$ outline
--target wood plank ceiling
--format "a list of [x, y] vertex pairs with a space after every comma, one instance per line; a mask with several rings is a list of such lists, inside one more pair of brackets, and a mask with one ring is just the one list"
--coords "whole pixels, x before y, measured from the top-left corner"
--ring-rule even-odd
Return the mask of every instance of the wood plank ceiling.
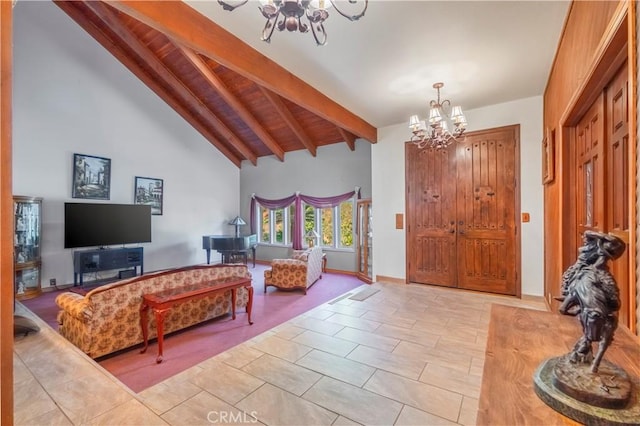
[[239, 168], [244, 159], [257, 166], [257, 158], [272, 155], [284, 162], [286, 152], [305, 149], [316, 157], [317, 147], [344, 142], [354, 151], [356, 137], [373, 143], [377, 142], [377, 130], [359, 117], [339, 105], [182, 2], [147, 1], [143, 2], [54, 1], [60, 8], [188, 122], [205, 138]]

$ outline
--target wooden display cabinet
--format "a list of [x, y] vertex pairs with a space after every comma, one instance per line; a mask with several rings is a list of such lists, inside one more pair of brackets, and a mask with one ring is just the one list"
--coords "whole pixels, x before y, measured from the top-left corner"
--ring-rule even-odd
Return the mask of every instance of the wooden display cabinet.
[[370, 284], [373, 282], [372, 265], [372, 238], [373, 234], [372, 219], [372, 203], [371, 199], [363, 199], [357, 201], [357, 243], [358, 265], [357, 277], [362, 280]]
[[14, 288], [16, 299], [20, 300], [35, 297], [41, 294], [41, 248], [42, 198], [18, 196], [14, 196]]

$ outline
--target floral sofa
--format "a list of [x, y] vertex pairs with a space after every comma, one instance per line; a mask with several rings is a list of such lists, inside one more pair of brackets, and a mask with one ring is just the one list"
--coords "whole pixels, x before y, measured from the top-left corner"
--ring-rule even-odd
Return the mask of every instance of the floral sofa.
[[272, 260], [270, 269], [264, 271], [264, 292], [266, 293], [268, 286], [273, 286], [279, 289], [287, 290], [302, 289], [306, 295], [308, 288], [312, 286], [318, 279], [322, 278], [322, 271], [323, 253], [321, 247], [317, 246], [306, 250], [294, 250], [291, 259], [276, 259]]
[[[160, 291], [202, 281], [206, 281], [234, 276], [252, 278], [245, 264], [232, 265], [200, 265], [168, 270], [123, 280], [93, 289], [83, 296], [72, 292], [61, 293], [55, 300], [60, 310], [57, 317], [60, 334], [92, 358], [96, 358], [143, 342], [140, 320], [140, 311], [142, 294]], [[165, 334], [223, 315], [230, 312], [231, 298], [230, 290], [204, 298], [189, 301], [175, 307], [168, 312], [164, 321], [164, 330]], [[248, 291], [243, 287], [237, 290], [236, 309], [246, 307], [248, 300]], [[154, 316], [150, 309], [149, 314], [149, 339], [157, 336]]]

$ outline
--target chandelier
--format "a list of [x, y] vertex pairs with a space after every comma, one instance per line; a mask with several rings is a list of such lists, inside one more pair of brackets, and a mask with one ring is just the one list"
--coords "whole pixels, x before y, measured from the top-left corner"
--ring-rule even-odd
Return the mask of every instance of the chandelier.
[[[276, 26], [280, 32], [285, 29], [291, 32], [299, 31], [305, 33], [311, 30], [317, 45], [322, 46], [326, 44], [327, 36], [324, 26], [324, 22], [329, 16], [328, 9], [333, 6], [338, 13], [351, 21], [359, 20], [364, 15], [368, 5], [368, 0], [363, 0], [363, 9], [355, 15], [349, 15], [338, 9], [337, 0], [259, 0], [261, 13], [267, 20], [260, 39], [269, 43]], [[236, 2], [230, 3], [225, 0], [217, 0], [224, 10], [232, 11], [248, 2], [250, 0], [240, 0]], [[351, 4], [356, 4], [361, 0], [347, 0]], [[308, 24], [302, 21], [303, 16], [307, 18]]]
[[466, 128], [467, 122], [460, 106], [451, 106], [450, 100], [446, 99], [441, 101], [440, 96], [440, 89], [445, 85], [441, 81], [432, 85], [437, 91], [437, 100], [431, 100], [429, 104], [430, 106], [428, 126], [425, 120], [420, 120], [419, 115], [411, 115], [409, 122], [409, 127], [413, 134], [410, 141], [418, 146], [420, 149], [428, 147], [438, 149], [447, 147], [463, 134]]

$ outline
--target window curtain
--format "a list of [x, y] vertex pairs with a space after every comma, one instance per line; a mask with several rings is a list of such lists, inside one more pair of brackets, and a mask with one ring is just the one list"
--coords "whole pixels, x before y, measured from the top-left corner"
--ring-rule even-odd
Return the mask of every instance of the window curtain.
[[257, 208], [257, 204], [269, 209], [273, 209], [286, 208], [295, 202], [294, 215], [294, 228], [292, 241], [294, 250], [299, 250], [303, 248], [303, 237], [302, 232], [303, 228], [304, 214], [302, 207], [302, 201], [316, 208], [330, 208], [335, 206], [356, 196], [360, 199], [360, 188], [356, 187], [354, 191], [330, 197], [315, 197], [301, 194], [297, 192], [289, 197], [273, 200], [262, 198], [253, 194], [250, 209], [250, 226], [252, 234], [257, 232], [256, 216]]
[[315, 197], [301, 194], [296, 201], [296, 208], [294, 229], [300, 240], [300, 248], [302, 248], [302, 232], [304, 224], [304, 213], [302, 207], [302, 201], [316, 208], [331, 208], [336, 206], [345, 201], [357, 196], [358, 200], [360, 197], [360, 188], [356, 187], [354, 191], [331, 197]]
[[256, 196], [255, 194], [252, 194], [252, 198], [250, 206], [250, 225], [251, 233], [254, 234], [258, 232], [256, 221], [257, 204], [259, 204], [266, 208], [271, 209], [285, 208], [291, 205], [297, 199], [298, 195], [297, 193], [287, 197], [280, 199], [272, 200]]

